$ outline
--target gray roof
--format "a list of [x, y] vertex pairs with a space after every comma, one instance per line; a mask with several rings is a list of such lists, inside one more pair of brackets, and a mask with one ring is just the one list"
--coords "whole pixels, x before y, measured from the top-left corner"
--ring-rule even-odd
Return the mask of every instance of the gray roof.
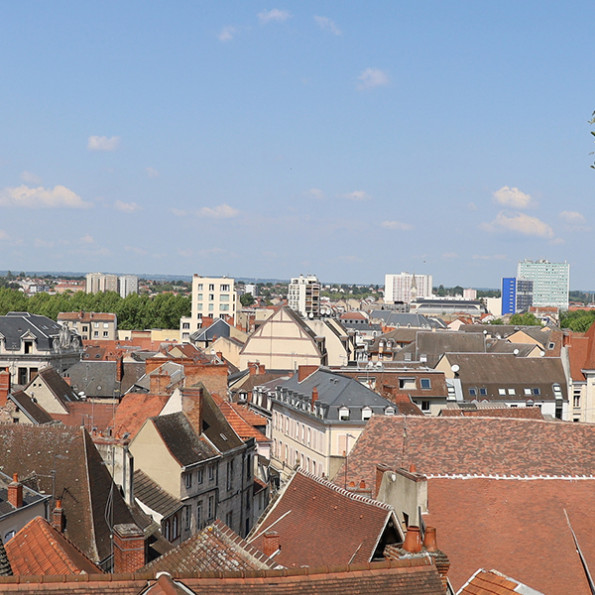
[[190, 340], [196, 342], [211, 342], [220, 337], [230, 338], [230, 325], [225, 320], [218, 318], [210, 325], [204, 329], [199, 329], [190, 335]]
[[[87, 360], [76, 363], [65, 371], [64, 376], [70, 377], [73, 389], [78, 393], [82, 391], [88, 397], [113, 397], [117, 388], [116, 377], [117, 363], [113, 361], [100, 361]], [[119, 393], [125, 394], [145, 372], [145, 363], [123, 362], [124, 374]]]
[[144, 505], [166, 518], [169, 517], [182, 508], [182, 503], [162, 488], [142, 471], [137, 469], [134, 473], [134, 497], [140, 501]]
[[[48, 366], [38, 371], [38, 377], [44, 381], [46, 385], [59, 402], [66, 406], [66, 403], [81, 400], [76, 392], [60, 375], [52, 366]], [[29, 387], [39, 380], [35, 376], [23, 390], [26, 392]]]
[[31, 422], [38, 425], [53, 422], [53, 418], [41, 407], [36, 403], [23, 391], [15, 391], [8, 395], [8, 397], [25, 415]]
[[[0, 518], [17, 510], [8, 501], [8, 486], [12, 481], [12, 477], [4, 473], [0, 472]], [[23, 505], [25, 506], [33, 504], [49, 498], [49, 496], [45, 496], [24, 485], [23, 486]]]
[[[324, 369], [319, 369], [299, 383], [297, 374], [277, 385], [277, 398], [287, 402], [284, 397], [297, 396], [300, 402], [311, 403], [312, 392], [315, 387], [318, 391], [318, 402], [326, 411], [325, 419], [339, 420], [339, 407], [347, 407], [351, 409], [360, 410], [365, 407], [370, 407], [375, 414], [384, 414], [386, 407], [396, 408], [394, 404], [366, 387], [356, 380]], [[304, 411], [309, 411], [309, 406], [305, 409], [297, 407]]]
[[[38, 349], [42, 351], [49, 351], [58, 346], [58, 340], [62, 327], [61, 325], [47, 317], [26, 312], [10, 312], [5, 316], [0, 316], [0, 334], [5, 338], [5, 348], [8, 350], [19, 350], [21, 347], [21, 339], [25, 334], [30, 333], [35, 337]], [[70, 342], [74, 339], [77, 344], [74, 346], [76, 350], [82, 346], [81, 341], [79, 336], [71, 333], [69, 338]]]
[[371, 321], [376, 319], [383, 320], [386, 326], [401, 327], [424, 328], [440, 328], [441, 325], [435, 320], [419, 314], [400, 313], [389, 310], [373, 310], [370, 316]]

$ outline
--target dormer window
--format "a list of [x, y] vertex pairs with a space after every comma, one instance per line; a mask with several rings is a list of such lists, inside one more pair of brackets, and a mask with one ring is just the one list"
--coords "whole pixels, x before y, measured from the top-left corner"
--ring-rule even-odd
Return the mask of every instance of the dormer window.
[[392, 407], [387, 407], [385, 410], [385, 415], [388, 416], [393, 416], [395, 413], [395, 409]]
[[31, 354], [33, 351], [33, 341], [31, 340], [24, 340], [24, 354]]
[[372, 409], [369, 407], [367, 406], [362, 409], [362, 420], [365, 421], [369, 420], [371, 418], [372, 414]]
[[349, 408], [348, 408], [344, 406], [339, 408], [339, 419], [343, 421], [345, 421], [349, 420], [350, 414]]

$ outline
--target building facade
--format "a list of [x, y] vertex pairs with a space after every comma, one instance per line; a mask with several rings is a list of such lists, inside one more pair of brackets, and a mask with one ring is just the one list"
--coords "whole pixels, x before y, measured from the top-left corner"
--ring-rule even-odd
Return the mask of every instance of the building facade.
[[302, 316], [311, 318], [320, 316], [320, 283], [315, 275], [309, 275], [305, 276], [301, 275], [299, 277], [291, 279], [288, 289], [288, 306]]
[[533, 281], [514, 277], [502, 278], [502, 304], [501, 311], [502, 315], [519, 313], [524, 312], [528, 312], [533, 303]]
[[86, 276], [86, 293], [95, 293], [109, 291], [118, 292], [118, 276], [113, 274], [93, 273], [88, 273]]
[[131, 294], [138, 294], [138, 276], [132, 275], [123, 275], [118, 278], [118, 287], [121, 298], [125, 298]]
[[416, 298], [430, 298], [432, 295], [432, 275], [417, 275], [403, 272], [400, 274], [385, 274], [385, 288], [384, 301], [387, 303], [393, 303], [402, 302], [408, 304]]
[[532, 305], [537, 307], [550, 306], [556, 307], [563, 310], [567, 310], [569, 302], [569, 263], [552, 263], [546, 260], [533, 261], [525, 260], [518, 263], [517, 274], [517, 279], [529, 280], [533, 282], [533, 301]]
[[62, 312], [58, 314], [57, 321], [61, 324], [71, 328], [84, 340], [117, 340], [117, 318], [115, 314], [111, 313], [99, 313], [79, 311], [80, 312]]

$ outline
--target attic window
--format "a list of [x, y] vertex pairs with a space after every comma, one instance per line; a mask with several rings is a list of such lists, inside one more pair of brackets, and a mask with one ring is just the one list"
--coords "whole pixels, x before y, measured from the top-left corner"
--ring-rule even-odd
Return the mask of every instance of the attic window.
[[416, 388], [415, 378], [399, 378], [399, 387], [400, 389], [411, 390], [415, 390]]
[[529, 396], [533, 393], [532, 392], [531, 388], [525, 388], [524, 390], [524, 394], [525, 396]]
[[533, 395], [538, 395], [536, 396], [540, 395], [540, 388], [535, 387], [535, 388], [531, 389], [533, 390]]
[[561, 399], [562, 397], [562, 393], [560, 385], [556, 383], [556, 384], [553, 385], [554, 397], [557, 399]]
[[475, 388], [470, 388], [469, 391], [469, 395], [473, 397], [477, 396], [477, 389]]
[[483, 396], [487, 396], [487, 389], [485, 387], [481, 387], [479, 390], [480, 395]]
[[344, 406], [339, 409], [339, 419], [344, 421], [349, 420], [350, 413], [348, 408]]
[[395, 413], [395, 409], [392, 407], [387, 407], [385, 410], [385, 415], [388, 416], [393, 416]]
[[501, 396], [505, 396], [506, 394], [506, 389], [504, 388], [499, 388], [498, 390], [498, 394]]
[[362, 420], [365, 421], [370, 419], [372, 415], [372, 410], [371, 408], [366, 406], [362, 410]]
[[222, 433], [220, 433], [220, 437], [224, 440], [227, 441], [228, 439], [226, 435]]
[[516, 395], [516, 392], [514, 388], [509, 388], [508, 391], [508, 395], [512, 395], [510, 396]]
[[420, 385], [421, 389], [430, 389], [431, 387], [431, 380], [428, 378], [424, 378], [420, 379]]
[[549, 343], [548, 344], [548, 350], [551, 350], [555, 348], [555, 343], [551, 342]]

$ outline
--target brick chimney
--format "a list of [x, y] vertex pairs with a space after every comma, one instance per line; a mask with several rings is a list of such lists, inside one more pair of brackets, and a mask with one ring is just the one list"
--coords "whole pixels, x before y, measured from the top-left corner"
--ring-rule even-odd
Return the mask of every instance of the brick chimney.
[[312, 391], [311, 402], [311, 411], [314, 411], [315, 405], [317, 401], [319, 396], [317, 387], [313, 387]]
[[113, 535], [114, 556], [113, 573], [130, 573], [134, 572], [142, 567], [146, 564], [146, 546], [143, 532], [135, 523], [128, 523], [126, 524], [119, 524], [114, 526]]
[[203, 396], [203, 387], [195, 387], [191, 388], [187, 387], [182, 389], [181, 388], [182, 400], [182, 410], [186, 415], [195, 431], [199, 434], [202, 432], [202, 418]]
[[249, 374], [250, 376], [257, 375], [258, 373], [258, 362], [248, 362]]
[[440, 576], [444, 591], [446, 594], [448, 585], [447, 576], [450, 566], [450, 562], [445, 553], [438, 549], [436, 537], [436, 528], [428, 526], [426, 528], [423, 545], [427, 553], [431, 558], [436, 566], [437, 569]]
[[7, 402], [7, 397], [11, 390], [11, 378], [10, 373], [8, 368], [4, 368], [0, 370], [0, 407], [4, 407]]
[[62, 502], [60, 499], [56, 499], [55, 508], [53, 509], [52, 514], [51, 525], [58, 531], [62, 533], [65, 527], [65, 520], [64, 511], [62, 507]]
[[418, 526], [410, 525], [407, 529], [405, 540], [402, 546], [402, 549], [410, 553], [418, 553], [422, 551], [422, 544], [420, 534], [420, 529]]
[[300, 365], [298, 368], [298, 382], [301, 382], [319, 369], [319, 366], [315, 365]]
[[265, 364], [259, 364], [258, 367], [258, 374], [265, 374], [266, 370]]
[[13, 480], [8, 486], [8, 501], [14, 508], [18, 508], [22, 507], [23, 503], [23, 485], [19, 482], [17, 472], [13, 476]]
[[170, 376], [163, 370], [157, 370], [150, 375], [150, 394], [161, 395], [167, 394], [166, 389], [171, 380]]
[[264, 534], [263, 541], [263, 552], [265, 556], [270, 557], [277, 552], [280, 548], [280, 537], [278, 533], [274, 531], [269, 531]]
[[123, 355], [119, 354], [116, 359], [116, 381], [121, 383], [124, 375], [124, 372]]

